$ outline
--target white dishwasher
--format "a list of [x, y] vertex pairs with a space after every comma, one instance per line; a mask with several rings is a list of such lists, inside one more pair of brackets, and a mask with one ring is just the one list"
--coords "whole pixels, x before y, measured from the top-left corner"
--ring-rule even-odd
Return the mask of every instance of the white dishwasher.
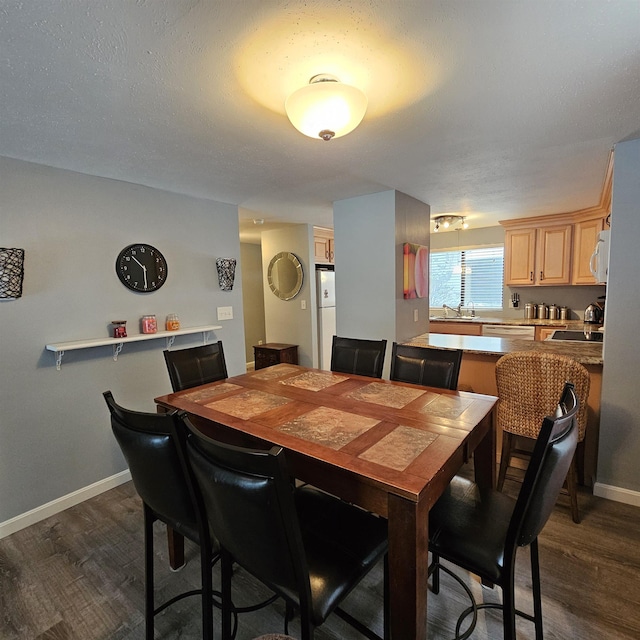
[[535, 326], [505, 325], [492, 325], [484, 324], [482, 327], [482, 335], [489, 337], [509, 338], [513, 339], [535, 341]]

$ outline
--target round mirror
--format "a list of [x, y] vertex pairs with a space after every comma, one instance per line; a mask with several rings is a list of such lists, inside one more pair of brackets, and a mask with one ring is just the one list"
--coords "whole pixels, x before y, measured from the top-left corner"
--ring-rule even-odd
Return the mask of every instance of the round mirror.
[[302, 266], [298, 258], [294, 254], [287, 252], [280, 252], [273, 257], [269, 264], [267, 277], [270, 288], [276, 296], [283, 300], [289, 300], [296, 296], [299, 292], [303, 283], [303, 273]]

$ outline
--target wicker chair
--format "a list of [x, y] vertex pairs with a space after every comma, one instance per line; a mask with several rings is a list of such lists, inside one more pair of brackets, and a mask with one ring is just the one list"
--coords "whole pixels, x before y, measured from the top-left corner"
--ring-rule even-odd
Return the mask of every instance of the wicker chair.
[[[496, 365], [496, 377], [499, 400], [497, 407], [497, 427], [502, 430], [502, 449], [497, 487], [501, 492], [512, 455], [522, 457], [530, 452], [516, 447], [515, 435], [534, 441], [538, 436], [543, 417], [552, 414], [566, 381], [572, 382], [579, 400], [578, 425], [578, 442], [583, 443], [587, 421], [587, 402], [590, 386], [590, 377], [585, 367], [567, 356], [537, 351], [510, 353], [499, 359]], [[574, 456], [566, 480], [566, 486], [570, 497], [573, 522], [580, 523], [577, 499], [576, 456]], [[579, 455], [584, 455], [583, 447], [579, 446]]]

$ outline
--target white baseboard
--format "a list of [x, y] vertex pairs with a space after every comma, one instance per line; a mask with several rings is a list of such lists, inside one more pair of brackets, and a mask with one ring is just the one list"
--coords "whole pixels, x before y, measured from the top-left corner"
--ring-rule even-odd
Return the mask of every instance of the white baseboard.
[[99, 494], [123, 484], [132, 479], [129, 469], [61, 497], [25, 513], [19, 515], [4, 522], [0, 523], [0, 540], [20, 530], [65, 510]]
[[640, 492], [597, 482], [594, 484], [593, 495], [634, 506], [640, 506]]

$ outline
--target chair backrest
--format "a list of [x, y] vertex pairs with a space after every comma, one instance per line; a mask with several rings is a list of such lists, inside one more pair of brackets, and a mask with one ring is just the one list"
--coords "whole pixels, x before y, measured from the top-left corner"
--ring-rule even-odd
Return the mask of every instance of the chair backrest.
[[426, 348], [417, 346], [401, 345], [394, 342], [392, 346], [392, 354], [390, 378], [392, 380], [448, 389], [457, 389], [460, 367], [463, 354], [462, 350]]
[[175, 392], [223, 379], [228, 377], [222, 341], [211, 344], [173, 351], [166, 350], [163, 352], [173, 390]]
[[311, 595], [308, 570], [294, 500], [293, 489], [284, 459], [284, 451], [278, 446], [267, 451], [242, 448], [217, 442], [196, 430], [183, 414], [182, 420], [186, 438], [187, 455], [207, 520], [221, 546], [239, 564], [269, 587], [297, 602], [308, 612], [311, 601]]
[[128, 464], [134, 485], [139, 496], [158, 518], [183, 535], [196, 542], [200, 541], [197, 517], [186, 474], [186, 466], [178, 448], [175, 433], [176, 414], [147, 413], [128, 410], [116, 403], [111, 392], [107, 391], [103, 394], [110, 412], [112, 429], [116, 439]]
[[566, 381], [573, 383], [580, 406], [578, 414], [578, 441], [583, 441], [587, 422], [588, 398], [590, 386], [590, 376], [585, 367], [571, 358], [563, 355], [534, 351], [508, 353], [496, 362], [496, 378], [499, 400], [496, 413], [498, 427], [511, 433], [533, 439], [537, 438], [544, 417], [553, 413]]
[[332, 343], [331, 371], [381, 378], [387, 341], [383, 340], [369, 340], [339, 337], [334, 335]]
[[556, 408], [555, 415], [544, 417], [516, 503], [507, 535], [507, 540], [511, 539], [519, 546], [526, 546], [536, 538], [546, 523], [554, 507], [567, 475], [578, 441], [578, 432], [576, 424], [579, 407], [579, 400], [571, 383], [566, 383], [559, 403]]

